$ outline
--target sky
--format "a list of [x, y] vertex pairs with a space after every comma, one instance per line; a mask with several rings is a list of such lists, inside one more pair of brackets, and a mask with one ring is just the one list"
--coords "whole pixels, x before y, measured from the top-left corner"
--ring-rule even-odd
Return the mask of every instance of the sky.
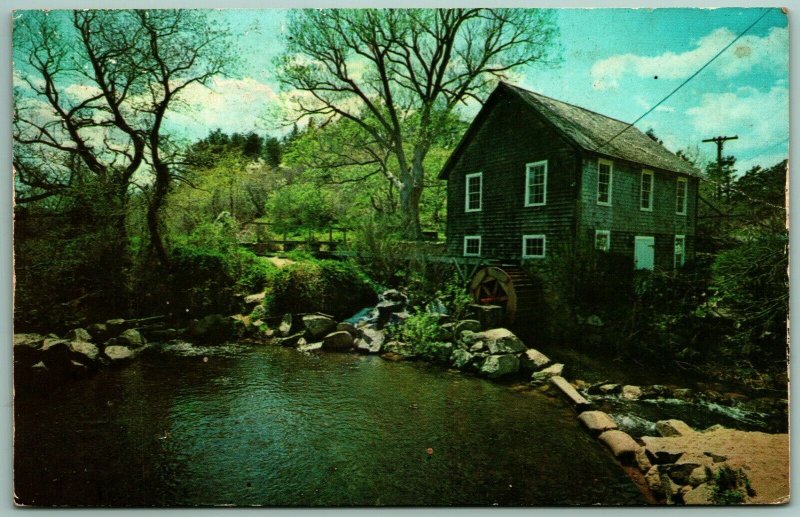
[[[561, 59], [554, 65], [529, 67], [512, 72], [509, 82], [631, 123], [687, 79], [765, 12], [762, 8], [721, 9], [559, 9], [556, 15]], [[738, 135], [738, 140], [726, 142], [725, 153], [737, 156], [737, 169], [742, 173], [754, 165], [771, 166], [788, 156], [788, 40], [787, 17], [774, 7], [749, 31], [681, 89], [636, 125], [643, 131], [652, 128], [670, 150], [699, 147], [703, 162], [715, 158], [716, 146], [700, 140], [720, 135]], [[239, 61], [228, 77], [214, 79], [210, 88], [194, 87], [186, 94], [187, 107], [169, 116], [169, 128], [192, 140], [205, 136], [211, 129], [279, 134], [288, 128], [281, 125], [280, 108], [286, 98], [274, 73], [273, 61], [283, 50], [281, 36], [288, 12], [284, 10], [223, 10], [211, 12], [212, 21], [229, 26]], [[461, 115], [470, 121], [480, 106], [470, 106]]]

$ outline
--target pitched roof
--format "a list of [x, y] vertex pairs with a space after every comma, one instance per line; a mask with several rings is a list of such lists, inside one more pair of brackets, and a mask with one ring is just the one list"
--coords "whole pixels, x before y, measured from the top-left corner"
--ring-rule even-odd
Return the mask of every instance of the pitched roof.
[[[686, 161], [676, 155], [638, 129], [622, 121], [506, 83], [500, 83], [494, 93], [501, 89], [517, 96], [549, 122], [560, 133], [577, 147], [583, 150], [655, 168], [691, 175], [698, 175], [699, 171]], [[448, 160], [439, 177], [446, 177], [455, 160]], [[460, 154], [461, 148], [471, 136], [469, 131], [452, 155]]]

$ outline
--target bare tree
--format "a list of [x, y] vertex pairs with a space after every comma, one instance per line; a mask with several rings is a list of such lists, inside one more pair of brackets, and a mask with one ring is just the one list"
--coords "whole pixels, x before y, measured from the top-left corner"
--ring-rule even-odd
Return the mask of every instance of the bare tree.
[[350, 10], [300, 10], [291, 15], [286, 33], [286, 51], [280, 59], [280, 79], [286, 89], [296, 91], [295, 100], [301, 116], [320, 115], [324, 117], [349, 119], [396, 159], [396, 169], [388, 175], [399, 193], [400, 205], [409, 235], [420, 235], [419, 204], [425, 181], [424, 161], [440, 125], [458, 105], [472, 99], [479, 101], [496, 81], [514, 69], [530, 64], [546, 62], [552, 50], [557, 31], [550, 11], [528, 9]]
[[[150, 198], [147, 219], [152, 247], [162, 264], [168, 264], [168, 257], [160, 231], [159, 214], [172, 181], [180, 178], [180, 158], [164, 127], [165, 118], [183, 90], [194, 83], [206, 84], [229, 63], [224, 31], [213, 28], [202, 12], [190, 10], [118, 11], [75, 11], [68, 13], [27, 13], [15, 28], [15, 49], [25, 56], [26, 66], [16, 69], [27, 90], [16, 94], [15, 127], [16, 157], [28, 155], [28, 159], [16, 159], [18, 182], [35, 190], [35, 196], [54, 195], [67, 189], [69, 173], [57, 175], [42, 173], [44, 162], [33, 168], [30, 157], [45, 150], [51, 153], [64, 153], [80, 161], [100, 184], [106, 184], [119, 207], [119, 229], [124, 232], [127, 201], [136, 176], [151, 173], [154, 179], [141, 181]], [[20, 145], [37, 150], [20, 151]]]

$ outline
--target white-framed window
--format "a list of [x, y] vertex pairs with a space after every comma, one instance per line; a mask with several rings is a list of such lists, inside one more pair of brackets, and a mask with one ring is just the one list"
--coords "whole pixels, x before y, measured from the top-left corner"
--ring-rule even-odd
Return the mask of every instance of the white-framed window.
[[536, 234], [532, 235], [523, 235], [522, 240], [522, 259], [531, 258], [544, 258], [546, 254], [546, 236], [543, 234]]
[[595, 249], [602, 251], [609, 251], [610, 247], [610, 230], [595, 230]]
[[465, 257], [470, 256], [481, 256], [481, 236], [469, 235], [465, 235], [463, 242], [463, 254]]
[[653, 211], [654, 182], [654, 176], [653, 171], [645, 169], [641, 172], [640, 195], [640, 209], [643, 211]]
[[474, 212], [482, 210], [482, 172], [476, 172], [478, 173], [466, 174], [465, 203], [465, 212]]
[[685, 244], [686, 240], [684, 235], [675, 235], [674, 244], [674, 265], [675, 269], [682, 267], [685, 263], [685, 254], [686, 256]]
[[686, 178], [682, 177], [678, 177], [676, 184], [676, 214], [681, 215], [687, 215], [688, 188], [688, 182]]
[[547, 164], [547, 160], [540, 161], [526, 164], [525, 199], [525, 207], [546, 205], [547, 191], [547, 175], [548, 171]]
[[597, 190], [597, 204], [602, 205], [611, 206], [612, 202], [613, 170], [613, 164], [611, 161], [603, 159], [598, 159]]

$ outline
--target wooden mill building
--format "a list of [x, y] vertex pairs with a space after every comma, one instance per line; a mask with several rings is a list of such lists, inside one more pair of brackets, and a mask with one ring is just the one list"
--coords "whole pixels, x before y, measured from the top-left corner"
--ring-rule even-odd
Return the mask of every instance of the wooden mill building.
[[631, 267], [639, 269], [674, 269], [693, 259], [699, 182], [697, 169], [642, 132], [624, 122], [502, 82], [486, 102], [439, 175], [448, 181], [447, 255], [483, 260], [487, 263], [512, 264], [546, 259], [582, 246], [631, 258]]

